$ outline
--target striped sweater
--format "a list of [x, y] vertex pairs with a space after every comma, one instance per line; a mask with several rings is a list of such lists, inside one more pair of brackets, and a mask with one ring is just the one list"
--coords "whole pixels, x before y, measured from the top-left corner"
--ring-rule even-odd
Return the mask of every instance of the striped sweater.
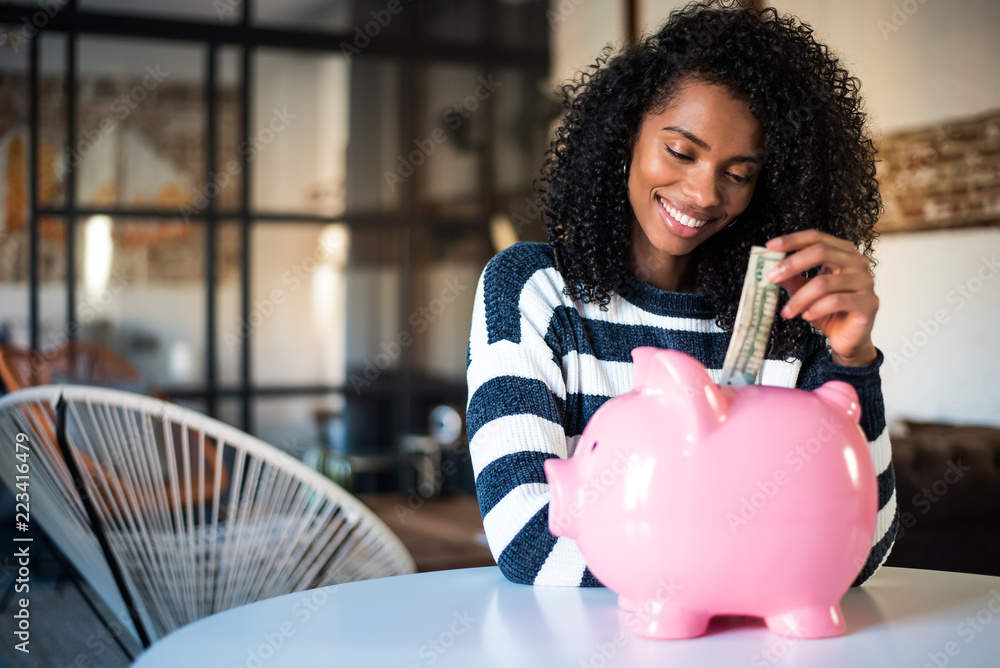
[[[549, 488], [542, 465], [546, 459], [571, 456], [585, 424], [603, 402], [630, 390], [633, 372], [630, 350], [641, 345], [681, 350], [701, 360], [717, 383], [730, 336], [718, 327], [704, 296], [663, 291], [630, 277], [630, 288], [612, 296], [605, 312], [598, 305], [575, 302], [563, 293], [564, 279], [554, 267], [551, 246], [539, 243], [518, 243], [494, 257], [484, 271], [477, 288], [467, 361], [468, 386], [467, 428], [479, 502], [488, 543], [503, 574], [513, 582], [541, 585], [599, 586], [573, 539], [552, 537], [548, 529]], [[792, 361], [765, 360], [759, 380], [762, 384], [813, 389], [829, 380], [845, 380], [856, 389], [862, 406], [862, 424], [878, 474], [879, 508], [875, 542], [855, 584], [860, 584], [877, 570], [889, 553], [898, 527], [894, 479], [878, 369], [883, 355], [868, 367], [844, 367], [833, 362], [824, 338], [816, 334]]]

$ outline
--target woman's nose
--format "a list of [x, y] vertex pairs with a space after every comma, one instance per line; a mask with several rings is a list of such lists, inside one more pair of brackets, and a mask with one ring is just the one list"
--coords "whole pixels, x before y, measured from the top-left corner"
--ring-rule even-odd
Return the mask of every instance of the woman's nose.
[[690, 204], [705, 209], [718, 205], [721, 201], [717, 178], [714, 170], [707, 166], [703, 168], [694, 170], [688, 173], [688, 177], [685, 181], [684, 193], [689, 199]]

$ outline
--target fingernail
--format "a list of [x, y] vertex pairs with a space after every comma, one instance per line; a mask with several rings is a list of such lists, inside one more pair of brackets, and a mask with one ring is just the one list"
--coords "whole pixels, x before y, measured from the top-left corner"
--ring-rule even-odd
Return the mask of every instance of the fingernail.
[[776, 283], [782, 274], [782, 270], [778, 267], [774, 267], [767, 273], [766, 278], [769, 282]]
[[781, 315], [786, 318], [792, 317], [791, 316], [791, 311], [790, 307], [786, 305], [782, 308]]

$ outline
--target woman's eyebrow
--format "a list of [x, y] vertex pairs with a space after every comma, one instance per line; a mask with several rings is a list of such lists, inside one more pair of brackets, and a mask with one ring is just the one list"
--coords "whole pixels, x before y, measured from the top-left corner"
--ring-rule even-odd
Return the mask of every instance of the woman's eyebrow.
[[670, 126], [662, 128], [662, 129], [680, 134], [700, 147], [706, 150], [711, 150], [711, 147], [704, 141], [686, 129], [678, 126]]
[[[661, 130], [673, 132], [680, 134], [693, 143], [702, 148], [710, 151], [711, 147], [703, 140], [684, 128], [676, 126], [666, 126]], [[761, 157], [755, 156], [736, 156], [730, 159], [733, 162], [748, 162], [760, 165], [764, 162]]]

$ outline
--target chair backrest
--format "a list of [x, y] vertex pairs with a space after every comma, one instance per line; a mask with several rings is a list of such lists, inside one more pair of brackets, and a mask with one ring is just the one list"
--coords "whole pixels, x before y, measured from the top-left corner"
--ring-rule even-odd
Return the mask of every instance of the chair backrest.
[[[69, 470], [52, 435], [57, 433], [57, 405], [62, 398], [66, 423], [65, 434], [87, 495], [148, 636], [154, 640], [185, 624], [216, 612], [265, 598], [324, 585], [413, 572], [415, 564], [404, 546], [376, 515], [351, 494], [282, 451], [228, 425], [185, 408], [142, 395], [88, 386], [47, 386], [22, 390], [0, 398], [0, 432], [4, 443], [14, 444], [20, 432], [28, 438], [32, 515], [116, 614], [127, 610]], [[20, 462], [13, 447], [0, 448], [0, 469], [6, 480], [14, 480]], [[221, 485], [221, 475], [230, 471], [230, 485]], [[211, 496], [191, 493], [197, 489], [213, 489]]]
[[[156, 387], [144, 381], [140, 372], [127, 361], [102, 345], [80, 340], [72, 340], [61, 346], [43, 351], [37, 351], [10, 345], [0, 345], [0, 379], [10, 392], [37, 386], [64, 383], [92, 386], [108, 387], [144, 393], [164, 400], [167, 396]], [[201, 495], [214, 494], [215, 477], [210, 475], [208, 486], [184, 490], [182, 494], [192, 493], [196, 502]], [[205, 463], [211, 469], [215, 460], [214, 444], [209, 440], [205, 449]], [[224, 493], [229, 482], [228, 472], [223, 468], [219, 479], [220, 491]], [[86, 454], [82, 454], [82, 465], [90, 470], [95, 471], [93, 463]], [[174, 457], [179, 460], [183, 455], [179, 447], [174, 450]], [[50, 442], [55, 443], [55, 434], [51, 433]], [[114, 475], [105, 470], [104, 475]]]

